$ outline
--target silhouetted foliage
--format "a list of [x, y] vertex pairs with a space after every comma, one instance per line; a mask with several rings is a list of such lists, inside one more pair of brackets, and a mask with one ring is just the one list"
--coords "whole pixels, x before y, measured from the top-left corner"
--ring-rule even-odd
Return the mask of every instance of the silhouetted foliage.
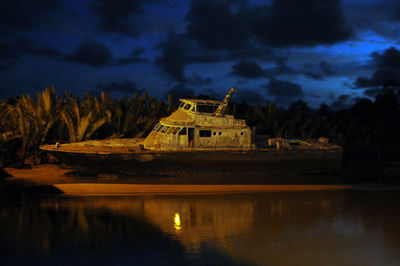
[[[56, 95], [55, 89], [51, 87], [40, 93], [35, 98], [25, 95], [0, 102], [0, 148], [2, 156], [0, 160], [1, 164], [8, 164], [34, 157], [40, 154], [39, 145], [47, 143], [80, 141], [93, 138], [128, 137], [144, 137], [152, 128], [160, 118], [167, 115], [176, 109], [170, 95], [168, 104], [149, 96], [145, 93], [119, 99], [112, 99], [111, 94], [103, 91], [100, 98], [87, 94], [84, 98], [66, 94], [59, 98]], [[226, 112], [233, 115], [237, 118], [244, 119], [250, 127], [255, 127], [257, 133], [274, 137], [297, 138], [317, 138], [321, 136], [327, 137], [334, 143], [344, 147], [346, 159], [351, 159], [361, 157], [365, 159], [399, 159], [400, 143], [398, 139], [400, 135], [400, 92], [392, 89], [384, 89], [373, 101], [363, 98], [357, 99], [349, 109], [334, 111], [327, 105], [323, 104], [317, 109], [311, 109], [305, 102], [300, 100], [292, 103], [287, 109], [281, 108], [268, 101], [263, 105], [254, 106], [246, 102], [238, 104], [230, 103]], [[204, 94], [197, 98], [208, 99]]]

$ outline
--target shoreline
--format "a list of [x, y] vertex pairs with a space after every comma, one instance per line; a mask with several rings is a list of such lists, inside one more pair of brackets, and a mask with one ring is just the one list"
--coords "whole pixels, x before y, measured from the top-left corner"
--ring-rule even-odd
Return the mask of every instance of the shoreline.
[[390, 186], [379, 184], [138, 184], [130, 182], [122, 182], [130, 179], [118, 179], [118, 177], [82, 177], [71, 176], [72, 170], [64, 168], [59, 165], [49, 164], [42, 164], [29, 169], [6, 168], [3, 170], [13, 176], [4, 178], [0, 182], [0, 192], [20, 193], [18, 192], [36, 193], [59, 194], [74, 196], [118, 196], [141, 195], [168, 195], [229, 194], [275, 192], [302, 191], [306, 191], [347, 190], [351, 189], [360, 190], [400, 190], [400, 186]]

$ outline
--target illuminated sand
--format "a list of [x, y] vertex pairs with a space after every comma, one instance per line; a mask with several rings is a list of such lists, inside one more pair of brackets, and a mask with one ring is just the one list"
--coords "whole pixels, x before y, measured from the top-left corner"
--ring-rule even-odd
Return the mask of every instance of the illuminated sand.
[[78, 184], [55, 184], [54, 186], [65, 193], [71, 195], [100, 196], [125, 195], [158, 194], [213, 194], [236, 193], [254, 193], [280, 191], [304, 191], [327, 190], [331, 190], [350, 189], [350, 186], [340, 185], [147, 185], [125, 184], [115, 184], [83, 183]]
[[64, 175], [72, 170], [70, 170], [63, 168], [58, 165], [50, 164], [44, 164], [36, 166], [31, 169], [4, 168], [4, 170], [12, 176], [10, 180], [31, 182], [38, 185], [43, 184], [47, 185], [51, 184], [58, 183], [72, 182], [72, 178]]

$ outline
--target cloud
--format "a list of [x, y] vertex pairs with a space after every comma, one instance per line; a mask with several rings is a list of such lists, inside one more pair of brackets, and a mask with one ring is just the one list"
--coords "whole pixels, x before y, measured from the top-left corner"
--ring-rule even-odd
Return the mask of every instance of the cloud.
[[15, 67], [17, 61], [19, 60], [20, 56], [15, 51], [8, 43], [4, 42], [0, 42], [0, 72], [9, 70]]
[[253, 105], [262, 105], [265, 103], [266, 99], [266, 98], [256, 91], [251, 89], [245, 89], [241, 88], [243, 89], [238, 89], [238, 92], [234, 94], [232, 98], [232, 102], [236, 102], [239, 100], [242, 102], [246, 102]]
[[139, 31], [138, 26], [134, 20], [134, 15], [142, 13], [142, 6], [145, 0], [137, 0], [133, 1], [129, 0], [101, 0], [99, 1], [93, 1], [90, 7], [90, 11], [96, 16], [98, 24], [100, 31], [110, 33], [117, 33], [134, 36], [139, 36]]
[[309, 78], [316, 79], [314, 80], [319, 80], [323, 79], [323, 76], [317, 73], [306, 71], [304, 72], [304, 76], [305, 76]]
[[327, 1], [311, 0], [300, 1], [294, 0], [275, 0], [270, 8], [267, 6], [258, 7], [258, 14], [253, 10], [254, 18], [252, 24], [252, 30], [259, 40], [266, 44], [277, 47], [294, 46], [314, 46], [320, 44], [333, 44], [350, 38], [352, 34], [352, 30], [347, 26], [343, 17], [340, 0], [325, 0]]
[[124, 80], [126, 81], [118, 82], [113, 82], [106, 84], [100, 84], [100, 83], [96, 85], [96, 88], [100, 90], [107, 90], [112, 92], [129, 93], [140, 92], [138, 91], [136, 83], [133, 82], [128, 80]]
[[265, 71], [262, 69], [260, 65], [253, 61], [245, 60], [241, 60], [232, 66], [233, 71], [232, 72], [233, 75], [245, 78], [252, 79], [257, 79], [263, 77], [267, 76], [266, 75]]
[[398, 50], [394, 47], [389, 47], [391, 48], [386, 49], [383, 54], [381, 54], [377, 52], [372, 53], [372, 56], [374, 60], [378, 67], [383, 68], [393, 69], [400, 70], [400, 51]]
[[13, 46], [19, 53], [23, 53], [35, 55], [47, 58], [52, 58], [56, 59], [61, 57], [62, 53], [58, 50], [47, 45], [42, 45], [30, 39], [23, 37], [22, 37], [13, 42]]
[[248, 39], [247, 32], [239, 18], [232, 13], [229, 4], [223, 1], [203, 0], [193, 0], [191, 4], [190, 9], [186, 16], [187, 28], [187, 33], [189, 37], [199, 42], [204, 48], [209, 50], [230, 49], [236, 49], [247, 45]]
[[399, 70], [389, 69], [378, 69], [371, 77], [371, 78], [362, 77], [358, 77], [355, 82], [354, 85], [355, 83], [356, 88], [361, 88], [382, 87], [382, 86], [386, 87], [390, 86], [395, 87], [399, 86], [400, 82], [400, 72]]
[[325, 61], [321, 61], [319, 64], [319, 66], [321, 70], [325, 76], [333, 76], [337, 74], [332, 70], [332, 68], [330, 64], [329, 64]]
[[212, 79], [208, 77], [206, 78], [201, 77], [199, 74], [195, 73], [190, 77], [191, 78], [186, 79], [186, 83], [187, 83], [194, 86], [208, 85], [212, 83]]
[[142, 57], [142, 55], [145, 50], [143, 47], [139, 47], [139, 48], [132, 49], [130, 54], [126, 57], [119, 58], [117, 61], [117, 64], [120, 65], [127, 65], [137, 63], [146, 63], [150, 61], [146, 58]]
[[342, 94], [344, 95], [340, 95], [337, 99], [332, 102], [331, 107], [333, 110], [337, 110], [348, 109], [352, 104], [351, 96], [346, 94]]
[[89, 41], [85, 40], [79, 44], [74, 53], [67, 57], [67, 60], [84, 64], [95, 67], [101, 67], [111, 65], [113, 61], [113, 55], [110, 49], [105, 45], [101, 43], [94, 41]]
[[24, 54], [27, 54], [39, 56], [46, 58], [51, 58], [56, 59], [61, 58], [62, 55], [61, 52], [49, 46], [43, 46], [27, 38], [20, 38], [16, 39], [11, 39], [0, 43], [0, 71], [6, 71], [14, 68]]
[[395, 6], [392, 12], [392, 14], [393, 18], [397, 21], [400, 21], [400, 5], [398, 4], [399, 5]]
[[161, 55], [156, 58], [156, 64], [162, 68], [162, 70], [175, 80], [179, 82], [184, 82], [184, 72], [185, 66], [188, 60], [188, 54], [190, 50], [190, 43], [183, 34], [181, 35], [170, 32], [165, 39], [161, 42], [159, 46], [161, 50]]
[[303, 96], [303, 92], [301, 87], [299, 84], [287, 81], [280, 80], [273, 78], [271, 78], [269, 84], [265, 86], [264, 86], [267, 90], [268, 94], [269, 94], [278, 98], [297, 98]]
[[269, 70], [269, 76], [289, 75], [295, 75], [301, 73], [297, 70], [296, 70], [288, 65], [286, 62], [286, 58], [280, 57], [278, 57], [276, 61], [276, 63], [275, 67], [271, 70]]
[[375, 52], [371, 54], [376, 70], [373, 75], [369, 78], [365, 77], [359, 77], [354, 81], [355, 88], [366, 88], [389, 87], [400, 87], [400, 51], [394, 47], [390, 47], [382, 53]]
[[194, 98], [195, 94], [194, 90], [190, 88], [188, 88], [182, 85], [177, 85], [167, 91], [164, 95], [164, 97], [166, 100], [169, 94], [170, 96], [171, 94], [173, 103], [177, 104], [180, 98], [181, 99], [190, 98]]
[[302, 75], [308, 78], [314, 79], [316, 80], [320, 80], [324, 78], [319, 69], [315, 69], [315, 65], [307, 64], [302, 67], [304, 68], [295, 68], [287, 64], [287, 59], [283, 57], [277, 57], [275, 66], [266, 70], [266, 75], [269, 77], [290, 76]]
[[372, 98], [374, 98], [378, 95], [382, 93], [383, 91], [382, 89], [372, 88], [370, 89], [366, 89], [364, 92], [364, 94]]
[[378, 35], [383, 36], [388, 39], [398, 39], [398, 32], [399, 28], [396, 22], [400, 21], [400, 6], [396, 0], [386, 0], [384, 1], [376, 1], [373, 3], [369, 1], [354, 1], [354, 3], [350, 5], [347, 4], [346, 8], [344, 11], [346, 19], [352, 26], [355, 32], [359, 33], [372, 32]]
[[[276, 60], [271, 46], [281, 47], [288, 46], [313, 46], [321, 44], [328, 44], [343, 41], [351, 36], [351, 31], [344, 21], [339, 0], [330, 0], [326, 1], [308, 0], [305, 3], [293, 0], [277, 0], [269, 5], [255, 7], [243, 1], [239, 3], [221, 0], [217, 1], [207, 0], [193, 0], [185, 19], [187, 24], [186, 32], [182, 34], [170, 33], [165, 39], [161, 41], [159, 47], [162, 53], [156, 60], [157, 65], [174, 80], [180, 82], [186, 82], [184, 73], [186, 65], [194, 63], [210, 63], [236, 60], [238, 62], [233, 68], [232, 74], [246, 78], [259, 78], [264, 76], [289, 75], [302, 75], [315, 79], [320, 79], [324, 76], [318, 72], [298, 70], [287, 65], [284, 59], [278, 60], [277, 65], [274, 69], [262, 69], [253, 59], [268, 61]], [[274, 14], [275, 10], [287, 18], [289, 17], [289, 22]], [[280, 34], [276, 28], [285, 31]], [[328, 65], [322, 65], [327, 72]]]
[[21, 31], [35, 29], [39, 28], [44, 25], [50, 20], [54, 21], [57, 17], [56, 15], [63, 9], [63, 5], [62, 0], [38, 0], [34, 1], [18, 0], [2, 0], [0, 7], [0, 32], [6, 32]]

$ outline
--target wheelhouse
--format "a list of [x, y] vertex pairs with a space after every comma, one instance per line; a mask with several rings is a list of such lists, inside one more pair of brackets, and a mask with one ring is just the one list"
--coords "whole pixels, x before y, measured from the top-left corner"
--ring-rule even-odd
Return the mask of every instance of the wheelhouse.
[[251, 148], [251, 130], [246, 124], [244, 120], [236, 119], [231, 115], [224, 115], [223, 113], [234, 90], [235, 89], [231, 89], [224, 101], [192, 99], [182, 99], [178, 109], [168, 117], [162, 118], [152, 131], [146, 138], [144, 142], [144, 148], [155, 150], [203, 150], [218, 149], [216, 150], [231, 149], [246, 150]]

